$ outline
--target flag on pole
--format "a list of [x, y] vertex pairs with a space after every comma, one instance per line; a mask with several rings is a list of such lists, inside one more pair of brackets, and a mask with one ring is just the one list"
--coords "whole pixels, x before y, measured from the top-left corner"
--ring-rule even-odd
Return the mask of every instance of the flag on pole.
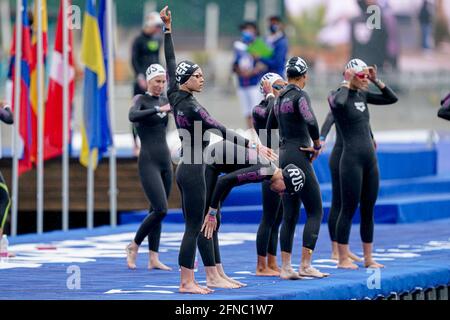
[[[48, 93], [46, 104], [45, 115], [44, 144], [44, 159], [47, 160], [61, 155], [63, 151], [63, 93], [64, 77], [63, 72], [64, 68], [63, 63], [63, 25], [64, 3], [62, 0], [60, 4], [57, 25], [54, 49], [52, 55], [51, 65], [49, 78]], [[68, 54], [69, 72], [68, 76], [69, 88], [69, 107], [71, 107], [74, 95], [75, 83], [74, 84], [75, 73], [73, 51], [73, 40], [72, 31], [69, 27], [68, 47], [69, 55]], [[68, 0], [68, 6], [71, 6], [71, 0]], [[72, 112], [69, 111], [69, 118]]]
[[85, 66], [84, 91], [83, 120], [81, 128], [82, 138], [82, 147], [80, 155], [80, 163], [86, 167], [89, 167], [89, 157], [92, 152], [93, 166], [94, 170], [97, 166], [100, 155], [105, 151], [108, 146], [108, 141], [104, 141], [102, 134], [108, 125], [107, 119], [103, 118], [104, 112], [101, 111], [102, 104], [101, 91], [106, 82], [106, 76], [103, 51], [95, 7], [93, 0], [87, 0], [84, 18], [81, 57], [82, 62]]
[[[100, 107], [99, 114], [100, 120], [102, 124], [101, 129], [101, 146], [99, 146], [100, 155], [107, 151], [108, 146], [113, 144], [110, 122], [109, 109], [110, 105], [108, 99], [109, 96], [108, 91], [108, 77], [106, 77], [106, 80], [100, 91]], [[114, 44], [108, 44], [108, 39], [107, 34], [108, 30], [107, 23], [107, 0], [101, 0], [99, 9], [98, 18], [99, 27], [101, 39], [104, 63], [105, 69], [105, 73], [108, 69], [108, 65], [110, 62], [108, 60], [108, 46]]]
[[[20, 175], [28, 170], [32, 169], [31, 153], [32, 141], [32, 112], [30, 100], [30, 68], [33, 58], [31, 44], [31, 30], [26, 9], [27, 7], [27, 0], [23, 0], [22, 21], [22, 56], [21, 60], [20, 93], [20, 128], [19, 132], [23, 143], [23, 153], [21, 158], [19, 161], [19, 166], [18, 170]], [[14, 33], [13, 45], [12, 43], [9, 73], [9, 77], [14, 84], [15, 78], [15, 69], [16, 37]], [[15, 106], [15, 102], [13, 99], [11, 104], [14, 112]], [[13, 89], [12, 97], [15, 95], [14, 88]]]
[[48, 29], [47, 8], [47, 4], [46, 0], [42, 0], [42, 6], [41, 11], [37, 6], [37, 1], [35, 0], [34, 3], [34, 11], [33, 15], [34, 19], [31, 45], [33, 58], [30, 67], [30, 72], [31, 76], [30, 81], [30, 98], [32, 110], [31, 114], [32, 130], [33, 133], [32, 138], [32, 144], [30, 148], [32, 162], [36, 164], [37, 158], [37, 142], [38, 138], [37, 129], [38, 101], [38, 78], [37, 74], [38, 72], [37, 68], [38, 62], [38, 48], [37, 44], [38, 38], [38, 29], [37, 24], [39, 11], [41, 13], [42, 21], [42, 26], [43, 58], [44, 69], [45, 71], [45, 67], [48, 49], [48, 40], [47, 33]]

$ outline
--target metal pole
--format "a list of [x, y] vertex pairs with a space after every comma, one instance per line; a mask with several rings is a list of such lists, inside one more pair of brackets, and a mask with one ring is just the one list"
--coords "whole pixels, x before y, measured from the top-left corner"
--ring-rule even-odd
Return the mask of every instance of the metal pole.
[[43, 189], [44, 185], [43, 180], [44, 169], [43, 162], [43, 144], [44, 124], [43, 87], [44, 76], [43, 55], [43, 44], [42, 33], [43, 29], [42, 12], [42, 0], [37, 0], [37, 20], [38, 24], [37, 31], [37, 65], [38, 97], [38, 140], [37, 163], [37, 234], [43, 234], [43, 208], [44, 204], [43, 193]]
[[69, 141], [69, 88], [69, 43], [68, 45], [69, 37], [69, 29], [67, 16], [68, 14], [68, 4], [67, 0], [63, 0], [63, 75], [63, 161], [62, 166], [63, 166], [62, 189], [62, 218], [63, 230], [66, 231], [69, 229]]
[[110, 128], [113, 141], [112, 145], [110, 148], [109, 160], [110, 178], [110, 188], [109, 192], [110, 200], [110, 223], [111, 227], [117, 227], [117, 187], [116, 164], [116, 149], [114, 141], [115, 125], [115, 93], [114, 70], [114, 56], [113, 52], [115, 47], [113, 37], [113, 0], [107, 0], [107, 21], [108, 65], [108, 103], [110, 119]]
[[89, 155], [88, 176], [87, 198], [87, 227], [89, 230], [93, 229], [94, 225], [94, 180], [93, 159], [93, 155], [94, 151], [93, 150], [89, 150]]
[[13, 145], [14, 154], [13, 155], [13, 164], [12, 183], [13, 187], [12, 198], [12, 208], [11, 231], [11, 235], [13, 236], [17, 235], [18, 205], [18, 166], [19, 162], [18, 155], [18, 146], [20, 131], [20, 105], [21, 81], [22, 39], [22, 22], [23, 0], [17, 0], [16, 21], [16, 42], [15, 65], [15, 71], [14, 114], [14, 122]]

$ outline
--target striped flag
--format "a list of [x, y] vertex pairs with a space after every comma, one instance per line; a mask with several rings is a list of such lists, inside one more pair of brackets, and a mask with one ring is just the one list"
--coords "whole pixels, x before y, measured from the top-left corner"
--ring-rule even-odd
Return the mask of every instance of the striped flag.
[[81, 129], [82, 137], [82, 147], [80, 155], [80, 163], [88, 168], [89, 164], [89, 157], [92, 152], [93, 164], [93, 169], [97, 167], [99, 157], [111, 142], [106, 141], [102, 133], [108, 125], [104, 115], [101, 91], [106, 82], [105, 64], [100, 33], [93, 0], [87, 0], [84, 18], [81, 57], [82, 62], [85, 66], [84, 91], [83, 120]]
[[30, 148], [31, 152], [31, 161], [36, 164], [37, 156], [37, 126], [38, 104], [38, 88], [37, 67], [38, 61], [37, 57], [38, 53], [37, 42], [38, 36], [37, 17], [40, 10], [42, 17], [42, 30], [43, 52], [44, 71], [47, 57], [48, 47], [48, 40], [47, 33], [48, 29], [47, 8], [47, 0], [42, 0], [42, 10], [37, 9], [37, 1], [35, 0], [34, 3], [34, 17], [32, 41], [32, 52], [33, 58], [30, 67], [30, 72], [31, 76], [30, 81], [30, 98], [32, 110], [31, 116], [32, 122], [32, 130], [33, 134], [32, 139], [32, 144]]
[[[33, 63], [33, 58], [31, 44], [31, 30], [26, 9], [27, 7], [27, 0], [23, 0], [22, 21], [22, 47], [20, 97], [20, 128], [19, 132], [23, 143], [23, 152], [22, 157], [19, 161], [19, 175], [31, 169], [32, 169], [31, 150], [33, 137], [32, 136], [32, 110], [30, 100], [30, 67]], [[15, 34], [11, 50], [11, 56], [9, 72], [9, 77], [14, 84], [15, 78], [15, 69], [16, 37]], [[12, 99], [12, 107], [14, 112], [15, 106], [15, 99]], [[12, 98], [15, 94], [15, 86], [13, 86]]]
[[[63, 16], [64, 4], [61, 0], [60, 4], [57, 25], [54, 49], [52, 55], [45, 114], [44, 145], [44, 159], [47, 160], [54, 157], [60, 156], [63, 152], [63, 75]], [[73, 51], [73, 40], [72, 31], [69, 27], [68, 34], [68, 44], [69, 52], [68, 56], [69, 70], [68, 76], [69, 88], [69, 108], [71, 108], [74, 95], [75, 85], [74, 81], [75, 73]], [[68, 6], [72, 5], [70, 0], [69, 0]], [[71, 116], [71, 111], [69, 111], [69, 119]]]

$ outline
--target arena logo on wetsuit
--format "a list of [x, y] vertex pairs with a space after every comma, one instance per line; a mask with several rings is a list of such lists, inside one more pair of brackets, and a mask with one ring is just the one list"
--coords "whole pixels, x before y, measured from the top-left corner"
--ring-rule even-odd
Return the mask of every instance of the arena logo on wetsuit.
[[356, 109], [362, 112], [364, 112], [366, 110], [366, 106], [365, 103], [361, 102], [355, 102], [355, 104], [354, 104]]

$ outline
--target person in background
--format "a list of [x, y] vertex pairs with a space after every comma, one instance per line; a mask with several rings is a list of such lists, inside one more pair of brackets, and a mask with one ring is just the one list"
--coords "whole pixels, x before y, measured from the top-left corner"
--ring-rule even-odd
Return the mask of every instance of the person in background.
[[288, 47], [288, 39], [284, 31], [284, 26], [280, 16], [272, 16], [268, 18], [269, 24], [269, 34], [266, 38], [266, 42], [270, 45], [273, 50], [272, 56], [269, 58], [261, 58], [260, 61], [266, 65], [268, 69], [267, 72], [275, 73], [283, 76], [285, 71], [284, 69], [289, 48]]
[[432, 3], [428, 0], [424, 0], [420, 9], [418, 18], [421, 26], [421, 41], [422, 49], [425, 51], [432, 49], [432, 44], [433, 38], [432, 40], [433, 28], [433, 10], [434, 8]]
[[251, 53], [248, 52], [249, 46], [256, 40], [259, 35], [258, 28], [254, 22], [245, 22], [240, 26], [241, 36], [241, 40], [234, 43], [234, 50], [235, 56], [233, 64], [233, 72], [238, 76], [238, 89], [237, 91], [242, 110], [244, 114], [248, 128], [253, 128], [252, 114], [252, 110], [255, 105], [257, 105], [261, 97], [259, 90], [259, 82], [266, 68], [266, 66], [258, 62]]
[[[162, 21], [158, 12], [149, 12], [146, 16], [141, 34], [134, 39], [132, 47], [131, 61], [135, 76], [133, 91], [133, 97], [140, 94], [145, 95], [147, 91], [146, 71], [149, 66], [153, 64], [160, 64], [159, 58], [162, 39]], [[132, 128], [135, 152], [136, 156], [139, 152], [139, 147], [137, 141], [137, 135], [133, 126]]]

